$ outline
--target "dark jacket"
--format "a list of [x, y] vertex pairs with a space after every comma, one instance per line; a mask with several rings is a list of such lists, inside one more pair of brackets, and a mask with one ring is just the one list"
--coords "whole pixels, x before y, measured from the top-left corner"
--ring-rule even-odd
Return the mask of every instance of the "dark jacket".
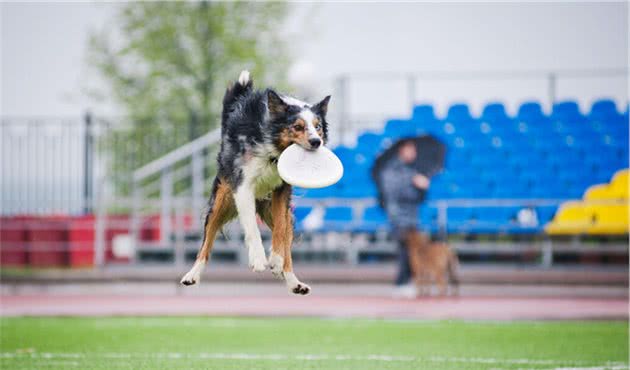
[[417, 207], [424, 199], [425, 191], [416, 188], [413, 184], [412, 179], [418, 173], [415, 169], [396, 158], [388, 163], [386, 168], [382, 170], [380, 180], [383, 196], [384, 207], [392, 225], [395, 231], [409, 228], [417, 226]]

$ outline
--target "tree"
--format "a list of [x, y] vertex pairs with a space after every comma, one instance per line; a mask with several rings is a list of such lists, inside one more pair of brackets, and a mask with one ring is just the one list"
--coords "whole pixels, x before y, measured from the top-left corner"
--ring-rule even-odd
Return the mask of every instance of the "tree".
[[123, 110], [131, 124], [128, 129], [115, 131], [109, 137], [112, 150], [112, 172], [119, 178], [113, 181], [120, 185], [133, 169], [218, 126], [222, 96], [229, 82], [235, 80], [242, 69], [249, 69], [259, 86], [272, 83], [279, 88], [286, 88], [285, 75], [288, 60], [284, 41], [280, 36], [280, 30], [287, 12], [287, 4], [278, 2], [131, 2], [120, 9], [115, 29], [91, 35], [89, 61], [104, 77], [108, 84], [106, 92], [100, 90], [98, 96], [110, 96]]

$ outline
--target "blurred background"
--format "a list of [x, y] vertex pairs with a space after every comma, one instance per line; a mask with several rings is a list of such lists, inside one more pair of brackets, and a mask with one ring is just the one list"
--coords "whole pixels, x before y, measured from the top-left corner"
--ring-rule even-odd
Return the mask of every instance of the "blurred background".
[[[194, 259], [201, 240], [202, 221], [218, 149], [220, 101], [225, 88], [244, 69], [250, 70], [258, 87], [273, 86], [314, 102], [331, 93], [329, 145], [346, 166], [343, 179], [332, 187], [316, 190], [294, 189], [294, 209], [298, 236], [293, 249], [297, 274], [327, 295], [375, 295], [389, 297], [397, 251], [369, 173], [376, 156], [402, 137], [432, 134], [447, 146], [445, 169], [433, 178], [426, 200], [418, 209], [417, 225], [456, 249], [462, 264], [462, 295], [589, 296], [628, 299], [628, 3], [321, 3], [178, 3], [2, 3], [2, 68], [0, 158], [2, 293], [6, 295], [75, 293], [221, 295], [285, 294], [283, 287], [269, 277], [249, 273], [239, 223], [231, 223], [217, 240], [202, 287], [184, 292], [176, 284]], [[270, 232], [262, 227], [266, 245], [270, 244]], [[528, 218], [518, 217], [527, 208]]]

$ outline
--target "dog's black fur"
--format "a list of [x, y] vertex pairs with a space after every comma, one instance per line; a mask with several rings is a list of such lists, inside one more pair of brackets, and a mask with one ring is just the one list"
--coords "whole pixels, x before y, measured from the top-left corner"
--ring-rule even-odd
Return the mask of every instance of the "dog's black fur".
[[263, 90], [253, 90], [253, 81], [250, 80], [243, 86], [238, 82], [226, 91], [223, 102], [221, 144], [218, 160], [218, 176], [228, 180], [234, 190], [240, 185], [242, 178], [241, 160], [248, 154], [267, 156], [270, 161], [275, 161], [279, 155], [286, 147], [279, 141], [283, 131], [288, 129], [303, 110], [309, 110], [320, 120], [322, 128], [322, 139], [324, 145], [328, 137], [328, 124], [326, 120], [327, 107], [330, 95], [314, 106], [307, 105], [303, 106], [287, 103], [280, 95], [270, 88]]

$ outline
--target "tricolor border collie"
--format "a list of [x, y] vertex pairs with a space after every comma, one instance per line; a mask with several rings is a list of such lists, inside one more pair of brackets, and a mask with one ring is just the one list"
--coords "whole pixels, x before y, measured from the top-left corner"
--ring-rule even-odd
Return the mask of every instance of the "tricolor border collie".
[[[314, 150], [326, 143], [327, 137], [326, 113], [330, 96], [313, 105], [288, 96], [279, 94], [272, 89], [254, 90], [248, 71], [242, 71], [237, 82], [228, 88], [224, 96], [221, 127], [221, 147], [218, 156], [218, 172], [214, 181], [205, 222], [203, 241], [192, 269], [180, 280], [183, 285], [192, 285], [199, 282], [202, 270], [207, 262], [217, 233], [226, 223], [237, 216], [244, 232], [244, 241], [248, 249], [249, 268], [258, 273], [268, 268], [275, 275], [284, 279], [289, 290], [294, 293], [304, 295], [310, 293], [310, 287], [300, 281], [293, 272], [291, 254], [293, 235], [293, 217], [290, 207], [292, 188], [278, 176], [277, 159], [282, 151], [294, 143], [308, 150]], [[270, 254], [267, 260], [257, 223], [256, 214], [272, 229], [272, 245]]]

